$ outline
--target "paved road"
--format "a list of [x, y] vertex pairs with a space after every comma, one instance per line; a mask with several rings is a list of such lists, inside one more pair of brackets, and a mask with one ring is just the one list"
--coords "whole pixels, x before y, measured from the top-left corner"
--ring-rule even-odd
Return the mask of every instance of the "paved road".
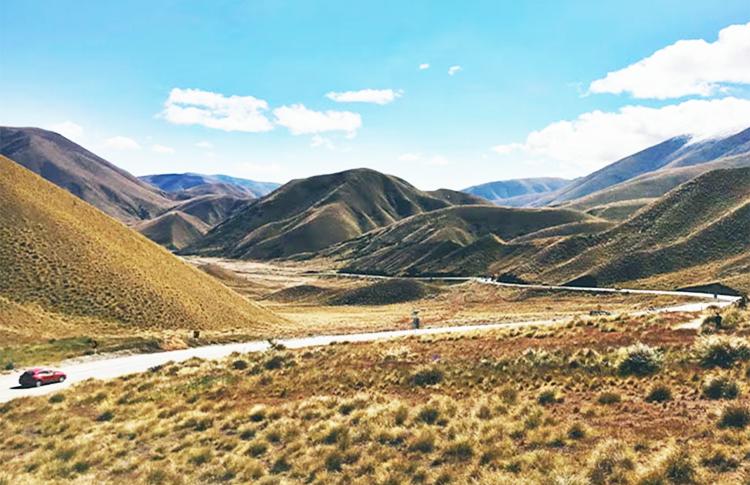
[[[24, 389], [17, 386], [18, 374], [0, 375], [0, 403], [21, 397], [42, 395], [55, 392], [90, 378], [109, 379], [129, 374], [146, 371], [151, 368], [169, 362], [179, 362], [195, 357], [206, 359], [219, 359], [236, 352], [240, 353], [261, 352], [269, 349], [270, 345], [268, 341], [254, 341], [252, 342], [205, 346], [175, 351], [133, 355], [65, 365], [58, 368], [67, 374], [68, 380], [61, 384], [52, 384], [38, 388]], [[515, 328], [535, 326], [545, 326], [566, 323], [570, 319], [542, 320], [455, 326], [337, 335], [325, 335], [281, 340], [277, 341], [290, 349], [327, 345], [336, 342], [365, 342], [411, 336], [454, 333], [503, 328]], [[705, 294], [689, 295], [704, 299], [703, 301], [658, 309], [654, 312], [688, 312], [701, 311], [712, 305], [723, 307], [731, 304], [738, 298], [719, 295], [717, 299]], [[641, 293], [685, 296], [685, 293], [653, 290], [636, 290], [602, 289], [538, 286], [544, 289], [560, 289], [571, 291]], [[482, 283], [521, 287], [530, 287], [530, 285], [513, 285], [494, 282], [479, 278], [460, 278], [465, 281], [471, 279]], [[695, 319], [685, 323], [685, 328], [695, 324]], [[651, 312], [638, 312], [642, 314]]]

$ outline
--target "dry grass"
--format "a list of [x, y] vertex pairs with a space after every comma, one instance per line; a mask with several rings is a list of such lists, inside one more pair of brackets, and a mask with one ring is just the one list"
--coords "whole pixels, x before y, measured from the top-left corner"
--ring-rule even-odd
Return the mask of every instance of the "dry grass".
[[[146, 329], [223, 329], [236, 328], [259, 335], [269, 334], [283, 320], [238, 295], [111, 218], [11, 161], [0, 156], [0, 294], [3, 307], [13, 306], [14, 314], [30, 314], [36, 326], [32, 335], [27, 326], [27, 319], [2, 318], [2, 334], [21, 340], [30, 334], [39, 339], [86, 334], [105, 327], [111, 330], [118, 328], [121, 335]], [[46, 326], [48, 319], [66, 322], [63, 326]], [[91, 328], [90, 321], [100, 322]]]
[[[731, 401], [706, 399], [701, 392], [704, 380], [718, 373], [734, 381], [743, 381], [747, 366], [740, 361], [728, 369], [705, 369], [694, 352], [695, 338], [691, 332], [669, 330], [671, 319], [653, 317], [584, 319], [556, 329], [486, 332], [465, 336], [414, 338], [384, 343], [337, 345], [312, 349], [234, 356], [222, 361], [192, 360], [109, 382], [87, 382], [53, 396], [17, 400], [0, 407], [0, 457], [6, 482], [257, 483], [531, 483], [706, 483], [742, 483], [748, 479], [748, 397], [744, 394]], [[621, 374], [616, 366], [622, 349], [640, 342], [663, 353], [663, 366], [649, 378]], [[650, 398], [657, 384], [671, 394], [670, 400]]]

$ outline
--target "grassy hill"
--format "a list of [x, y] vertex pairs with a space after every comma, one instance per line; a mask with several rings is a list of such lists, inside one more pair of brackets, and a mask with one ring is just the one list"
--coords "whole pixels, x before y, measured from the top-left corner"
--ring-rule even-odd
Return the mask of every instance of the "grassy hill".
[[[564, 209], [525, 209], [490, 206], [455, 206], [408, 218], [386, 227], [370, 232], [332, 248], [323, 254], [348, 262], [346, 270], [371, 273], [398, 274], [426, 274], [441, 273], [472, 274], [485, 272], [490, 264], [498, 258], [533, 249], [533, 245], [527, 242], [514, 245], [514, 240], [545, 229], [560, 227], [564, 233], [572, 229], [574, 233], [600, 230], [599, 226], [587, 227], [588, 223], [598, 223], [602, 221], [580, 212]], [[539, 237], [550, 237], [555, 234], [543, 234]], [[571, 224], [578, 226], [571, 229]]]
[[126, 222], [133, 222], [153, 217], [161, 213], [173, 204], [161, 191], [129, 174], [87, 150], [56, 133], [36, 128], [22, 128], [0, 127], [0, 153], [94, 206], [111, 216]]
[[172, 209], [197, 218], [206, 224], [210, 227], [214, 226], [225, 220], [249, 203], [250, 199], [224, 195], [204, 195], [192, 198], [181, 203]]
[[728, 275], [717, 271], [706, 271], [706, 268], [720, 268], [732, 258], [745, 259], [750, 252], [750, 168], [714, 170], [680, 186], [609, 231], [593, 235], [568, 238], [542, 250], [529, 261], [515, 268], [513, 272], [529, 279], [559, 283], [587, 277], [599, 284], [639, 280], [680, 272], [682, 279], [675, 286], [703, 283], [712, 278], [722, 279]]
[[367, 169], [357, 169], [292, 181], [265, 197], [253, 202], [213, 229], [200, 241], [185, 251], [190, 253], [248, 259], [255, 258], [262, 259], [279, 258], [306, 253], [313, 253], [376, 228], [382, 227], [409, 216], [445, 207], [450, 204], [421, 191], [401, 179]]
[[[34, 339], [41, 339], [108, 327], [112, 332], [132, 333], [142, 329], [200, 329], [235, 328], [259, 335], [272, 333], [281, 319], [238, 295], [202, 272], [186, 264], [135, 232], [5, 157], [0, 157], [0, 296], [3, 306], [11, 308], [18, 318], [3, 320], [5, 334], [25, 335], [30, 321], [40, 321], [33, 333]], [[45, 322], [59, 320], [71, 322], [72, 327], [46, 326]], [[99, 327], [87, 326], [91, 321], [99, 322]]]
[[133, 228], [153, 241], [171, 250], [177, 250], [182, 249], [200, 239], [209, 230], [210, 226], [196, 217], [190, 215], [176, 210], [172, 210], [154, 219], [142, 222]]

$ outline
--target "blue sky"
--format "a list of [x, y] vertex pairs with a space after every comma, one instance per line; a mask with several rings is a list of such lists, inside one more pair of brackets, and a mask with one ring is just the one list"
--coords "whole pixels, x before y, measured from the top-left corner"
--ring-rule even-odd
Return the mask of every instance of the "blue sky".
[[508, 2], [196, 1], [130, 1], [126, 2], [5, 0], [0, 6], [0, 123], [13, 126], [40, 126], [57, 130], [134, 174], [193, 171], [278, 181], [363, 166], [398, 175], [423, 188], [461, 188], [486, 181], [533, 176], [579, 176], [666, 137], [688, 132], [700, 137], [750, 126], [750, 7], [746, 1]]

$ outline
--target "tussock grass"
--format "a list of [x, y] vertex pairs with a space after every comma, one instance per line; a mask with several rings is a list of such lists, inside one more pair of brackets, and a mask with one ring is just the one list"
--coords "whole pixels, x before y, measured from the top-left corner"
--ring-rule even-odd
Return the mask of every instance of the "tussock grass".
[[[634, 326], [616, 326], [614, 331], [594, 325], [559, 327], [538, 338], [505, 331], [487, 332], [462, 338], [427, 340], [415, 338], [390, 342], [328, 346], [312, 350], [273, 350], [260, 354], [234, 355], [220, 361], [191, 360], [107, 382], [90, 381], [51, 396], [16, 401], [0, 406], [0, 460], [10, 483], [128, 482], [135, 483], [478, 483], [582, 484], [597, 483], [740, 483], [748, 469], [745, 457], [750, 451], [748, 400], [742, 393], [730, 402], [704, 398], [700, 387], [718, 374], [702, 365], [693, 348], [694, 335], [666, 330], [658, 319]], [[659, 350], [661, 364], [649, 378], [620, 372], [621, 356], [643, 346]], [[734, 383], [744, 378], [745, 368], [738, 364], [720, 373]], [[439, 369], [440, 381], [427, 378], [428, 385], [414, 385], [414, 375], [429, 376]]]

